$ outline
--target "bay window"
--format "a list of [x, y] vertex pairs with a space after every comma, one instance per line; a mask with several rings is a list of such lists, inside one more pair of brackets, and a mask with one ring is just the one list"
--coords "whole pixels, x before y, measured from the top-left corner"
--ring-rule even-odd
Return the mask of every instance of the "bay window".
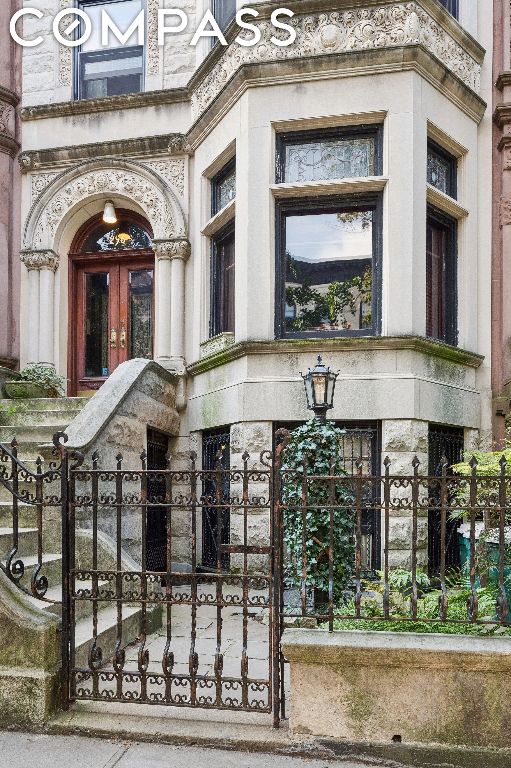
[[227, 207], [234, 201], [236, 194], [236, 161], [234, 157], [211, 179], [211, 210], [212, 216], [222, 219], [219, 228], [211, 237], [211, 291], [210, 314], [210, 337], [225, 333], [234, 333], [235, 319], [235, 224], [231, 209]]

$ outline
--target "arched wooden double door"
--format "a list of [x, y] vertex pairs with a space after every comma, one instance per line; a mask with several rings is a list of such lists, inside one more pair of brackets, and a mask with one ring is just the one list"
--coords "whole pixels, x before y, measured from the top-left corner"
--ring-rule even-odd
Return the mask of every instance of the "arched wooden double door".
[[151, 358], [153, 353], [154, 255], [151, 246], [152, 233], [146, 221], [133, 213], [117, 209], [118, 222], [114, 225], [104, 224], [101, 215], [88, 222], [80, 231], [74, 241], [70, 255], [71, 264], [70, 275], [70, 339], [69, 350], [70, 394], [82, 394], [98, 389], [110, 374], [124, 361], [137, 357]]

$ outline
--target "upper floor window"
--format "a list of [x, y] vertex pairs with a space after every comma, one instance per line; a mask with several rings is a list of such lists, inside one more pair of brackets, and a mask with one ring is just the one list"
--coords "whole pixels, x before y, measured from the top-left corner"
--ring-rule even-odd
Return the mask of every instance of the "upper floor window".
[[216, 214], [221, 210], [236, 197], [236, 163], [234, 158], [212, 179], [212, 215]]
[[459, 19], [459, 0], [438, 0], [456, 19]]
[[236, 15], [236, 0], [213, 0], [213, 8], [212, 6], [213, 15], [221, 30], [225, 31]]
[[143, 46], [139, 45], [137, 33], [123, 46], [110, 32], [109, 46], [106, 48], [101, 46], [101, 14], [103, 9], [122, 32], [126, 31], [142, 9], [142, 0], [81, 0], [78, 5], [91, 19], [93, 31], [88, 41], [79, 48], [76, 55], [76, 73], [75, 77], [76, 95], [78, 99], [98, 98], [123, 94], [141, 92], [143, 85]]
[[453, 345], [457, 345], [457, 273], [456, 222], [433, 208], [429, 205], [427, 219], [426, 272], [426, 336]]
[[277, 206], [277, 223], [279, 232], [277, 269], [276, 324], [277, 336], [313, 337], [337, 335], [372, 335], [380, 332], [381, 262], [381, 195], [369, 195], [364, 197], [316, 198], [309, 200], [284, 201]]
[[235, 328], [235, 231], [232, 224], [214, 237], [212, 241], [211, 283], [210, 337], [223, 333], [234, 332]]
[[376, 125], [351, 128], [337, 128], [320, 131], [287, 133], [279, 135], [277, 149], [277, 183], [295, 183], [380, 175], [382, 171], [381, 148], [381, 127]]
[[455, 199], [457, 196], [457, 162], [455, 158], [433, 142], [429, 140], [427, 152], [427, 182], [438, 190]]

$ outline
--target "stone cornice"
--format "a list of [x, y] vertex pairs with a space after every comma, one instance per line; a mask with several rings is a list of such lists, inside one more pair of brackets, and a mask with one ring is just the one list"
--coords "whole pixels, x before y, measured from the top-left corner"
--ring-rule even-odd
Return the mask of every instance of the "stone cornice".
[[28, 270], [37, 270], [48, 269], [55, 272], [57, 270], [59, 263], [59, 256], [54, 251], [49, 249], [41, 250], [27, 250], [20, 251], [20, 260], [25, 265]]
[[39, 150], [25, 151], [19, 156], [20, 169], [24, 173], [62, 166], [72, 163], [103, 157], [140, 157], [164, 153], [168, 155], [186, 154], [189, 150], [185, 136], [181, 134], [168, 134], [160, 136], [154, 136], [125, 139], [89, 144]]
[[19, 103], [20, 99], [18, 95], [12, 91], [0, 85], [0, 102], [4, 102], [9, 104], [15, 108]]
[[342, 0], [335, 3], [319, 3], [309, 0], [292, 0], [291, 5], [299, 11], [288, 23], [296, 29], [297, 41], [285, 49], [271, 44], [270, 39], [274, 32], [266, 17], [275, 4], [263, 6], [261, 17], [257, 22], [262, 34], [261, 44], [250, 47], [230, 46], [207, 60], [190, 81], [189, 87], [192, 92], [192, 114], [198, 119], [213, 102], [238, 70], [245, 65], [297, 59], [305, 59], [364, 51], [387, 49], [396, 46], [421, 46], [437, 59], [472, 91], [477, 94], [480, 86], [480, 73], [484, 52], [480, 45], [469, 35], [433, 0], [366, 0], [357, 4], [350, 0]]
[[332, 77], [350, 77], [363, 70], [364, 75], [380, 75], [388, 72], [415, 71], [427, 80], [473, 120], [479, 123], [486, 110], [486, 103], [447, 68], [444, 64], [421, 45], [394, 47], [351, 52], [314, 58], [314, 67], [308, 58], [282, 60], [277, 62], [254, 63], [241, 66], [219, 95], [192, 127], [187, 137], [193, 151], [217, 123], [248, 88], [262, 86], [268, 81], [273, 85], [281, 83], [312, 81]]
[[142, 108], [189, 101], [189, 92], [187, 88], [175, 88], [177, 89], [158, 90], [139, 93], [76, 101], [70, 101], [23, 107], [21, 111], [21, 120], [26, 121], [54, 117], [74, 116], [78, 115], [138, 108]]
[[[244, 68], [270, 65], [275, 76], [282, 77], [283, 72], [277, 73], [274, 67], [293, 62], [306, 62], [310, 71], [310, 60], [315, 59], [314, 71], [326, 70], [317, 64], [319, 59], [326, 59], [333, 75], [334, 67], [331, 58], [337, 56], [353, 57], [350, 64], [344, 64], [345, 71], [351, 66], [354, 74], [357, 67], [355, 57], [358, 53], [358, 70], [367, 57], [380, 60], [370, 54], [417, 47], [428, 53], [430, 59], [440, 63], [443, 70], [465, 87], [479, 103], [479, 110], [469, 105], [465, 111], [480, 112], [481, 101], [478, 96], [481, 63], [484, 57], [484, 50], [436, 0], [326, 0], [289, 0], [288, 6], [297, 13], [291, 21], [298, 33], [297, 42], [288, 48], [280, 48], [268, 42], [274, 31], [268, 21], [270, 12], [280, 5], [275, 2], [257, 4], [260, 17], [257, 21], [263, 33], [262, 43], [253, 47], [230, 46], [226, 49], [216, 46], [191, 79], [187, 87], [97, 99], [22, 108], [22, 119], [28, 120], [93, 113], [191, 101], [195, 120], [202, 118]], [[443, 91], [445, 78], [440, 75], [429, 79]], [[232, 24], [227, 36], [231, 41], [239, 31]], [[461, 105], [471, 98], [466, 96], [457, 98]], [[420, 73], [428, 77], [428, 65]]]
[[10, 155], [11, 157], [15, 157], [18, 153], [20, 148], [20, 144], [10, 135], [2, 132], [0, 132], [0, 152]]
[[187, 371], [191, 376], [195, 376], [245, 356], [267, 354], [295, 354], [302, 351], [308, 354], [335, 352], [361, 352], [383, 350], [395, 351], [410, 350], [432, 357], [443, 359], [458, 365], [474, 368], [478, 368], [484, 360], [484, 356], [439, 342], [416, 336], [404, 336], [400, 337], [354, 337], [323, 339], [287, 339], [281, 340], [240, 342], [191, 364], [187, 367]]
[[502, 71], [499, 75], [495, 84], [496, 88], [501, 91], [507, 86], [511, 85], [511, 71]]
[[183, 259], [185, 261], [189, 258], [191, 251], [191, 246], [188, 240], [183, 238], [172, 240], [153, 240], [153, 245], [155, 253], [155, 257], [159, 260]]
[[493, 118], [496, 125], [500, 128], [511, 123], [511, 104], [505, 103], [497, 106], [494, 111]]

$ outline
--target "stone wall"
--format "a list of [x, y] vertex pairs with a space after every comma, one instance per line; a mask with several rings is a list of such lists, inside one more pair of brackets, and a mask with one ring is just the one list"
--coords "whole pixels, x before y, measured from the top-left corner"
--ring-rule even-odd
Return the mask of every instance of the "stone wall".
[[352, 742], [367, 742], [390, 745], [394, 741], [498, 748], [511, 747], [511, 721], [508, 704], [511, 688], [511, 644], [508, 638], [485, 638], [473, 636], [427, 635], [402, 633], [328, 632], [320, 630], [285, 630], [283, 640], [283, 653], [290, 663], [291, 677], [291, 701], [290, 726], [293, 733], [332, 737]]

